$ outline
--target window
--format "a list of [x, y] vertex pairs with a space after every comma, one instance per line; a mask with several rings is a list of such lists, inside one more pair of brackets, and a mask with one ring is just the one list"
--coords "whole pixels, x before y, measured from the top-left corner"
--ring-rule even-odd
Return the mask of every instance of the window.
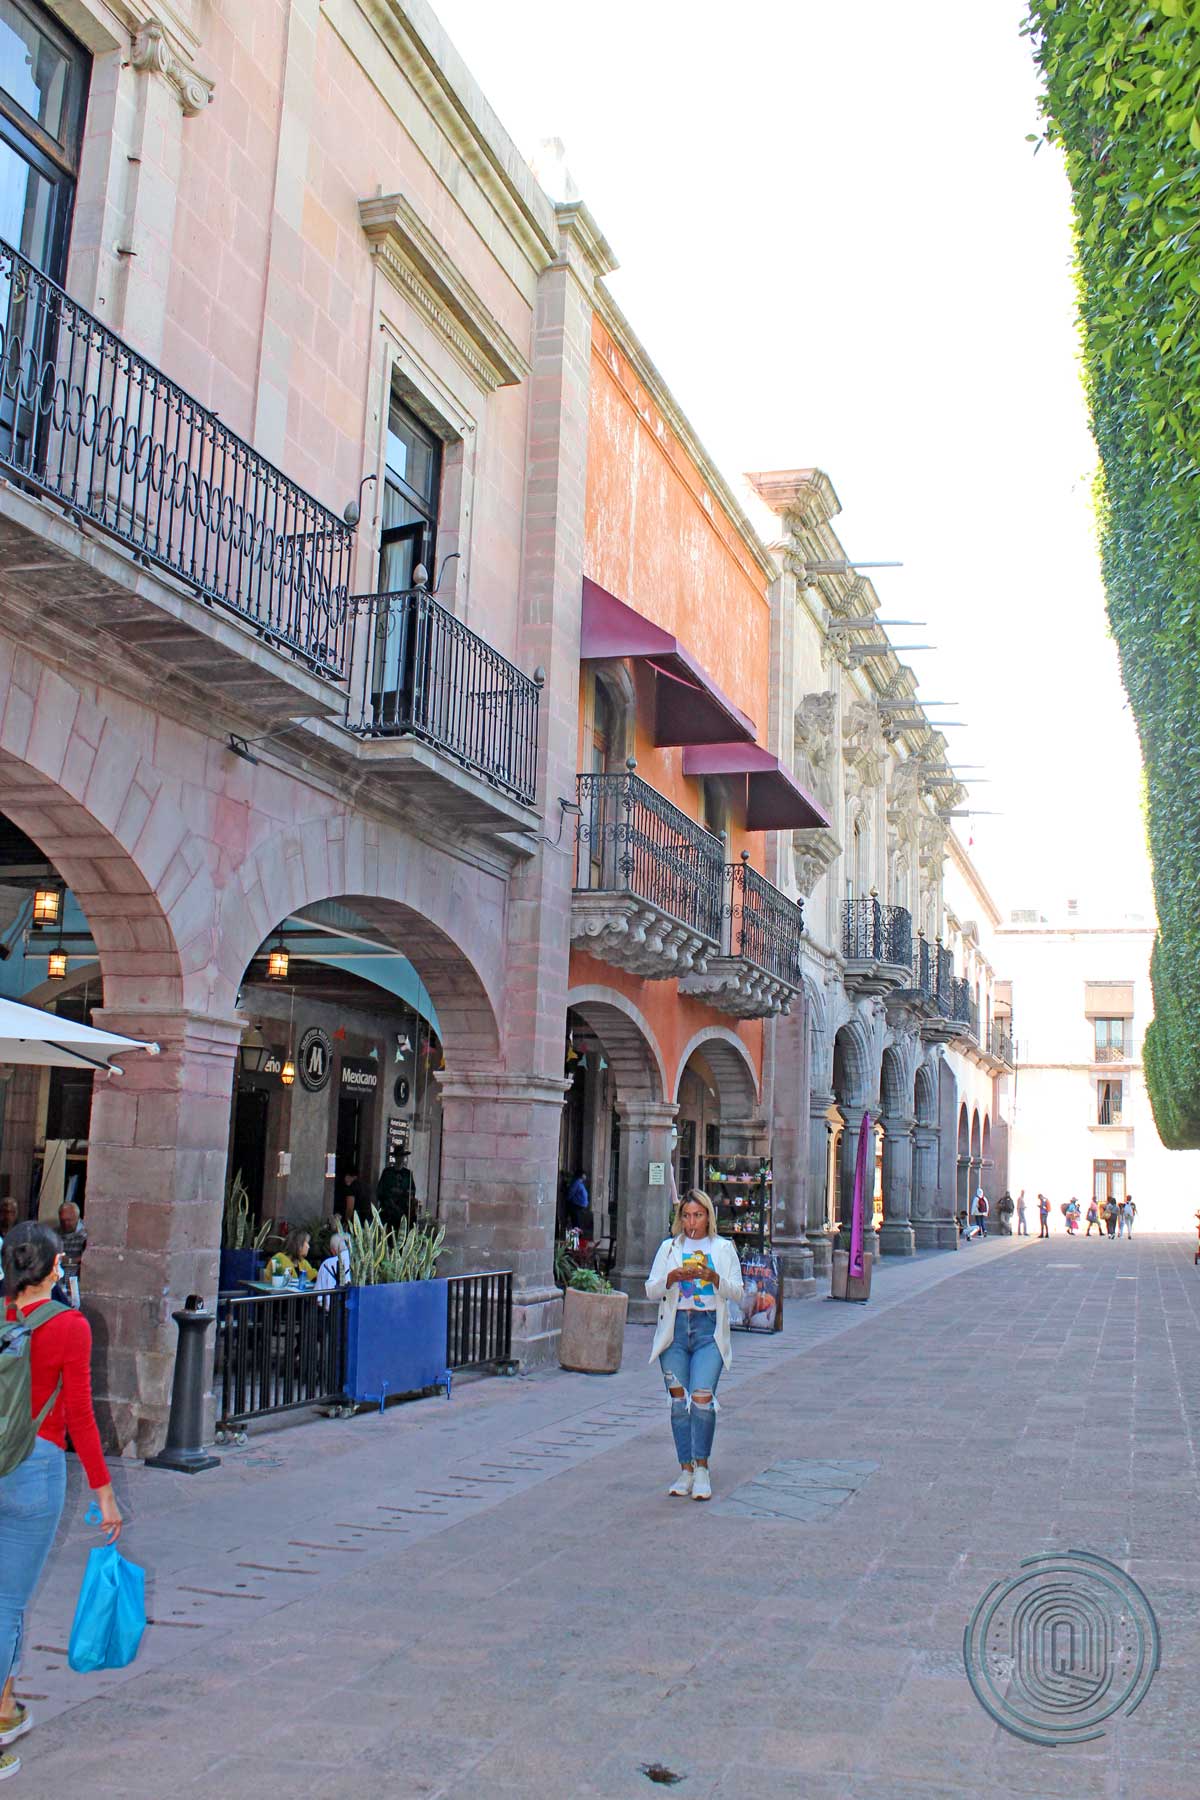
[[435, 581], [434, 559], [441, 474], [442, 447], [440, 441], [394, 394], [390, 406], [386, 447], [379, 583], [381, 593], [399, 593], [414, 587], [414, 569], [420, 564], [427, 570], [431, 588]]
[[1095, 1061], [1100, 1063], [1124, 1061], [1128, 1053], [1128, 1022], [1125, 1018], [1098, 1017], [1094, 1020], [1095, 1040]]
[[64, 274], [90, 68], [90, 56], [31, 0], [0, 0], [0, 236], [49, 276], [60, 282]]
[[1122, 1121], [1122, 1103], [1123, 1085], [1121, 1081], [1103, 1080], [1098, 1083], [1098, 1103], [1097, 1122], [1101, 1125], [1120, 1125]]
[[1124, 1160], [1094, 1160], [1093, 1165], [1093, 1193], [1098, 1204], [1103, 1206], [1110, 1196], [1119, 1202], [1125, 1200], [1126, 1164]]

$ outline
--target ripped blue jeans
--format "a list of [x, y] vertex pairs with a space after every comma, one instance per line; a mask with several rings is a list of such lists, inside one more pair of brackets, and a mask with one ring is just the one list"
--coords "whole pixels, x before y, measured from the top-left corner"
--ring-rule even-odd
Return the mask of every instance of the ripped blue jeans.
[[[715, 1337], [716, 1312], [679, 1308], [676, 1314], [673, 1341], [658, 1357], [667, 1388], [683, 1388], [682, 1397], [671, 1396], [671, 1426], [677, 1456], [681, 1466], [707, 1460], [711, 1452], [716, 1422], [715, 1393], [724, 1365]], [[711, 1396], [707, 1402], [695, 1403], [691, 1397], [697, 1392]]]

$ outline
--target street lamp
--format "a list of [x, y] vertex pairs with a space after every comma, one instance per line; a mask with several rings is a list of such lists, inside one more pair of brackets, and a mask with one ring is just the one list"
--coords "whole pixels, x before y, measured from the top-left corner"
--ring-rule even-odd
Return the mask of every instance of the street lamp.
[[243, 1067], [248, 1073], [261, 1074], [271, 1053], [271, 1048], [257, 1025], [252, 1025], [242, 1041], [241, 1057]]
[[60, 948], [50, 952], [48, 958], [48, 978], [55, 980], [61, 980], [66, 977], [68, 970], [68, 954]]
[[48, 925], [58, 923], [60, 919], [62, 892], [58, 887], [45, 887], [34, 890], [32, 919], [35, 926]]
[[276, 944], [272, 946], [268, 954], [267, 973], [268, 979], [279, 981], [286, 980], [288, 976], [290, 959], [283, 935], [282, 924], [278, 931]]

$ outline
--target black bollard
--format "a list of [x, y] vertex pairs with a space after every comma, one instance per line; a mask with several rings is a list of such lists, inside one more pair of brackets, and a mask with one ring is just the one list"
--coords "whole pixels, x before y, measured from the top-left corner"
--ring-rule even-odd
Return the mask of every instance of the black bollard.
[[145, 1467], [193, 1473], [220, 1466], [221, 1459], [202, 1448], [204, 1402], [207, 1385], [206, 1333], [215, 1316], [204, 1311], [202, 1297], [190, 1295], [183, 1310], [172, 1313], [179, 1332], [167, 1437], [162, 1451], [146, 1460]]

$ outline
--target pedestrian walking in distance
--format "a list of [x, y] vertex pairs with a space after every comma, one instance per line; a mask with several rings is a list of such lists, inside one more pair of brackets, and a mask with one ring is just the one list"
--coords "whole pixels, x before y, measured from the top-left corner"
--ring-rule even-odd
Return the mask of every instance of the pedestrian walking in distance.
[[1094, 1196], [1088, 1206], [1086, 1214], [1087, 1225], [1085, 1235], [1090, 1237], [1094, 1226], [1100, 1231], [1099, 1209]]
[[119, 1536], [122, 1520], [100, 1444], [91, 1398], [91, 1329], [82, 1313], [51, 1300], [51, 1292], [62, 1273], [63, 1256], [60, 1235], [42, 1222], [24, 1222], [11, 1229], [1, 1251], [6, 1305], [0, 1323], [0, 1342], [15, 1353], [28, 1327], [24, 1353], [0, 1355], [0, 1398], [28, 1407], [28, 1414], [0, 1405], [0, 1646], [0, 1780], [18, 1772], [21, 1758], [8, 1748], [33, 1726], [31, 1709], [17, 1701], [14, 1690], [20, 1659], [25, 1616], [55, 1536], [67, 1492], [65, 1446], [67, 1432], [100, 1508], [104, 1538], [111, 1544]]
[[716, 1391], [722, 1371], [732, 1363], [729, 1310], [743, 1299], [743, 1281], [739, 1259], [733, 1243], [719, 1235], [715, 1211], [708, 1195], [692, 1189], [677, 1207], [670, 1235], [659, 1247], [646, 1284], [646, 1296], [660, 1305], [650, 1361], [658, 1360], [669, 1396], [671, 1429], [681, 1472], [669, 1492], [672, 1496], [708, 1500], [712, 1495], [709, 1465], [716, 1424]]
[[1051, 1209], [1050, 1199], [1044, 1194], [1038, 1194], [1038, 1207], [1040, 1223], [1039, 1238], [1048, 1239], [1050, 1235], [1049, 1228], [1049, 1220]]
[[1118, 1207], [1117, 1200], [1110, 1194], [1106, 1201], [1104, 1209], [1104, 1218], [1109, 1241], [1115, 1241], [1117, 1229]]
[[1130, 1195], [1126, 1194], [1124, 1206], [1126, 1230], [1126, 1237], [1132, 1239], [1133, 1227], [1137, 1209]]
[[1026, 1212], [1025, 1192], [1023, 1188], [1019, 1194], [1016, 1205], [1017, 1217], [1017, 1235], [1028, 1235]]
[[990, 1201], [980, 1188], [976, 1195], [977, 1216], [981, 1234], [985, 1240], [987, 1236], [987, 1225], [990, 1212]]

